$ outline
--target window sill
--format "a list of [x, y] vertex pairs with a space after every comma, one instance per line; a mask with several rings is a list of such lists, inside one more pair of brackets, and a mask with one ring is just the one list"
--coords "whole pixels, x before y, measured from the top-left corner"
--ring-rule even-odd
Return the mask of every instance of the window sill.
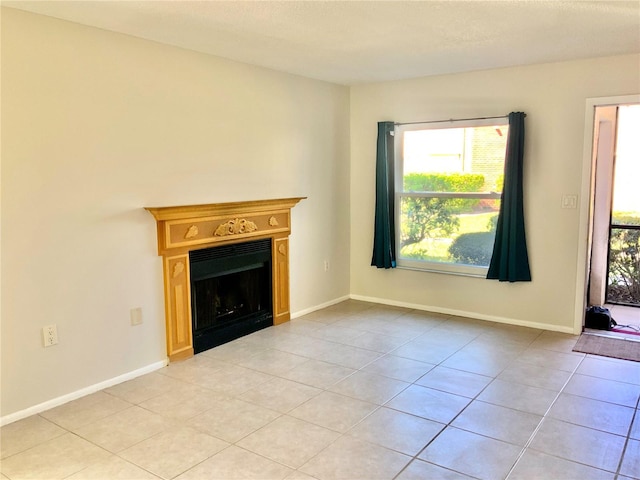
[[488, 267], [483, 267], [447, 265], [441, 265], [430, 263], [423, 265], [408, 264], [404, 262], [399, 261], [396, 268], [404, 270], [420, 271], [422, 272], [443, 274], [468, 277], [485, 279], [488, 271]]

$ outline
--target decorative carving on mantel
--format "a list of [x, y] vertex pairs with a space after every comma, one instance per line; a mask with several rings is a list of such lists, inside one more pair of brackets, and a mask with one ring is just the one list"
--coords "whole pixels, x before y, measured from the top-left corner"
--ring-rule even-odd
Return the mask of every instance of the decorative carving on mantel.
[[279, 253], [282, 255], [286, 255], [286, 248], [284, 244], [280, 244], [278, 248]]
[[215, 231], [213, 236], [223, 236], [241, 234], [246, 233], [250, 233], [259, 230], [257, 226], [254, 222], [244, 219], [235, 218], [224, 223], [219, 225]]
[[191, 225], [188, 229], [184, 237], [186, 239], [190, 239], [195, 237], [199, 234], [199, 230], [197, 226], [195, 225]]
[[271, 216], [269, 220], [269, 225], [272, 226], [278, 226], [279, 224], [275, 216]]
[[185, 266], [183, 262], [177, 262], [174, 266], [172, 275], [174, 279], [175, 278], [182, 274], [185, 270]]

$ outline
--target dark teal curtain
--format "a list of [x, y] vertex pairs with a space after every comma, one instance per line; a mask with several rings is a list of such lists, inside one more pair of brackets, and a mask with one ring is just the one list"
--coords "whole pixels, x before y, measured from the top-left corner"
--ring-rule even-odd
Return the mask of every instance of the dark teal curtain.
[[523, 198], [523, 162], [525, 133], [524, 122], [525, 114], [521, 112], [513, 112], [508, 115], [509, 125], [505, 161], [505, 169], [503, 189], [493, 252], [488, 272], [487, 278], [510, 282], [531, 281], [531, 277], [526, 243]]
[[396, 268], [395, 240], [394, 187], [394, 122], [378, 122], [376, 169], [376, 197], [373, 253], [371, 265], [380, 268]]

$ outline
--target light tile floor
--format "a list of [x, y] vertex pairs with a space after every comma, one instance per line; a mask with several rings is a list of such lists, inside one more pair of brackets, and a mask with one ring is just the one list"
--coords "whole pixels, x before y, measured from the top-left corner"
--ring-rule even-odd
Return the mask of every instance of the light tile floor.
[[272, 327], [130, 381], [1, 428], [1, 478], [72, 479], [351, 479], [487, 479], [581, 479], [640, 480], [640, 364], [574, 353], [575, 336], [352, 301], [347, 301], [276, 327]]

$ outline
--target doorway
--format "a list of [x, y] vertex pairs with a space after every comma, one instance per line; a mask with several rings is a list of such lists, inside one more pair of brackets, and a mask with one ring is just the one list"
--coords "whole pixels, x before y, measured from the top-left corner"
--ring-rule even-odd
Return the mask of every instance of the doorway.
[[606, 305], [619, 325], [629, 326], [615, 330], [637, 334], [640, 330], [640, 193], [637, 184], [640, 173], [640, 140], [637, 134], [640, 129], [640, 98], [634, 97], [616, 101], [594, 102], [590, 113], [588, 101], [587, 115], [592, 115], [590, 156], [589, 161], [589, 212], [586, 273], [584, 290], [583, 305]]
[[640, 126], [640, 105], [622, 105], [617, 108], [617, 126], [613, 178], [611, 215], [610, 219], [607, 270], [607, 284], [605, 302], [609, 304], [640, 308], [640, 192], [638, 188], [640, 184]]

